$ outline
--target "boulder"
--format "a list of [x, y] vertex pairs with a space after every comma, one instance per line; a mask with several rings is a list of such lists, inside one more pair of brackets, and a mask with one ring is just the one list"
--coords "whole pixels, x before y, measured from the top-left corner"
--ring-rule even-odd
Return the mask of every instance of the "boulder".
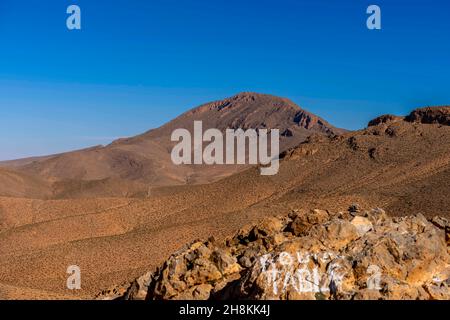
[[254, 226], [247, 226], [223, 242], [209, 241], [195, 241], [174, 254], [159, 268], [153, 273], [148, 273], [135, 281], [125, 290], [113, 290], [123, 299], [176, 299], [193, 300], [224, 299], [329, 300], [428, 299], [450, 300], [450, 260], [448, 248], [448, 221], [437, 216], [429, 221], [421, 214], [392, 218], [379, 208], [363, 212], [351, 207], [347, 213], [336, 213], [315, 209], [308, 213], [299, 211], [292, 212], [286, 217], [271, 217]]
[[371, 221], [368, 219], [360, 216], [356, 216], [351, 222], [351, 224], [355, 227], [357, 232], [359, 236], [362, 236], [373, 229], [373, 225]]

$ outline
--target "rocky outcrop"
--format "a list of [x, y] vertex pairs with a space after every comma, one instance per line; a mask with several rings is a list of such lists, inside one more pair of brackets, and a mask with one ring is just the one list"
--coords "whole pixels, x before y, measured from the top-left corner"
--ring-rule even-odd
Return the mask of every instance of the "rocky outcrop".
[[418, 109], [414, 110], [410, 115], [406, 117], [406, 120], [410, 122], [417, 122], [427, 124], [433, 124], [450, 125], [450, 106], [444, 106], [442, 107], [430, 107]]
[[441, 107], [428, 107], [416, 109], [411, 112], [408, 116], [404, 117], [392, 115], [389, 114], [380, 116], [372, 120], [368, 123], [368, 127], [372, 127], [377, 126], [384, 124], [390, 124], [401, 121], [405, 121], [409, 122], [427, 124], [433, 124], [450, 125], [450, 106], [443, 106]]
[[353, 205], [347, 212], [332, 213], [324, 210], [294, 211], [288, 215], [267, 218], [256, 225], [243, 228], [234, 236], [221, 243], [212, 238], [207, 241], [195, 241], [173, 255], [157, 270], [134, 281], [119, 298], [126, 299], [181, 299], [185, 300], [230, 299], [311, 299], [315, 300], [334, 299], [450, 299], [449, 221], [443, 218], [436, 217], [429, 221], [421, 214], [405, 217], [390, 218], [382, 209], [364, 211]]
[[376, 118], [372, 120], [368, 123], [368, 127], [376, 126], [382, 124], [391, 123], [396, 121], [400, 121], [404, 119], [404, 117], [397, 116], [388, 114], [389, 115], [383, 115]]

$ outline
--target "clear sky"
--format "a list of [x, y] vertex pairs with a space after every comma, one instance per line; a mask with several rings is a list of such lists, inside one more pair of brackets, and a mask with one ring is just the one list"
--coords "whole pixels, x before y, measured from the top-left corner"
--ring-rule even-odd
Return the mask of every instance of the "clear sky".
[[[371, 118], [384, 113], [405, 114], [415, 107], [427, 105], [450, 104], [450, 2], [446, 0], [309, 0], [81, 0], [0, 0], [0, 160], [59, 152], [106, 143], [118, 137], [134, 135], [160, 125], [183, 112], [202, 103], [230, 96], [241, 91], [254, 91], [287, 97], [306, 109], [323, 117], [335, 125], [351, 129], [363, 128]], [[382, 12], [382, 30], [369, 31], [366, 27], [366, 9], [371, 4], [380, 5]], [[82, 30], [69, 31], [66, 27], [66, 9], [72, 3], [81, 7]]]

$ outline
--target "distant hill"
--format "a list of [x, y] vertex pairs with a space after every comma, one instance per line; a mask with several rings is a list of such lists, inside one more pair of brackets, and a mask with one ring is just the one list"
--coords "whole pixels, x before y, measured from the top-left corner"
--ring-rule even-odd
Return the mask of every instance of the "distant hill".
[[335, 128], [324, 120], [302, 109], [288, 99], [256, 93], [241, 93], [233, 97], [202, 105], [185, 113], [161, 127], [132, 138], [120, 139], [105, 147], [99, 146], [87, 149], [51, 156], [25, 159], [0, 163], [4, 166], [54, 183], [54, 197], [59, 198], [110, 196], [138, 196], [147, 195], [151, 187], [175, 185], [195, 184], [212, 182], [247, 168], [241, 165], [213, 166], [203, 165], [177, 166], [172, 163], [170, 156], [174, 144], [170, 139], [174, 129], [184, 128], [192, 132], [194, 120], [202, 120], [204, 129], [215, 128], [222, 130], [243, 128], [241, 129], [280, 129], [281, 136], [280, 149], [284, 151], [302, 142], [311, 134], [332, 135], [343, 133], [342, 129]]

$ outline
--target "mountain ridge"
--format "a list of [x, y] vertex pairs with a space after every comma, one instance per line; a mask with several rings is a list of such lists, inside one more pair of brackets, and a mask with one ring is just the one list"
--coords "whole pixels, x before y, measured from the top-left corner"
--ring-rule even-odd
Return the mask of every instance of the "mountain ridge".
[[[23, 159], [14, 161], [3, 162], [4, 166], [37, 178], [57, 183], [55, 198], [68, 196], [72, 194], [78, 197], [114, 196], [141, 196], [146, 194], [149, 188], [173, 185], [208, 183], [243, 170], [249, 166], [236, 165], [224, 166], [176, 166], [171, 162], [170, 153], [175, 143], [171, 141], [170, 136], [175, 129], [184, 128], [192, 132], [194, 121], [202, 121], [204, 129], [216, 128], [222, 131], [229, 129], [248, 129], [277, 128], [281, 131], [280, 150], [284, 151], [303, 141], [311, 134], [336, 135], [346, 131], [336, 128], [321, 118], [299, 107], [289, 99], [263, 94], [244, 92], [229, 98], [207, 103], [189, 110], [162, 126], [133, 137], [119, 139], [106, 146], [98, 146], [44, 157]], [[74, 190], [74, 185], [80, 186], [82, 184], [85, 190]], [[101, 192], [99, 185], [103, 186], [109, 192]]]

